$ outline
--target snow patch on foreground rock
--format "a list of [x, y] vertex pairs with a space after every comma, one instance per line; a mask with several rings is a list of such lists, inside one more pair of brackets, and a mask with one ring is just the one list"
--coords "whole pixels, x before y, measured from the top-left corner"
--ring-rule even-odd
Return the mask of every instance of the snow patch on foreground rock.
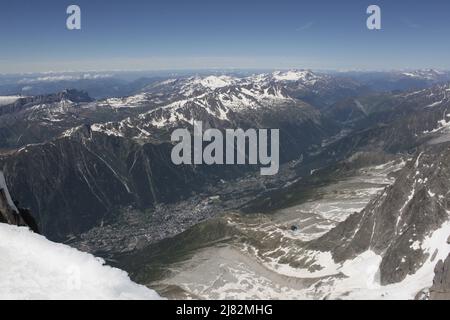
[[0, 96], [0, 106], [11, 104], [18, 100], [22, 96]]
[[379, 270], [382, 257], [371, 250], [364, 252], [353, 259], [338, 264], [334, 262], [329, 252], [311, 251], [310, 255], [322, 269], [312, 272], [306, 269], [297, 269], [284, 265], [278, 269], [273, 266], [268, 267], [279, 273], [288, 276], [296, 278], [323, 278], [308, 288], [301, 290], [297, 293], [297, 298], [304, 299], [365, 299], [376, 300], [380, 299], [399, 300], [410, 300], [421, 296], [417, 294], [423, 293], [427, 294], [433, 283], [435, 267], [439, 260], [445, 260], [450, 252], [450, 245], [447, 240], [450, 233], [450, 221], [447, 221], [416, 245], [416, 250], [421, 250], [427, 254], [427, 258], [419, 269], [413, 274], [409, 274], [403, 281], [387, 285], [381, 285], [379, 279]]
[[103, 260], [65, 245], [51, 242], [44, 237], [31, 232], [26, 228], [0, 224], [0, 299], [160, 299], [159, 295], [152, 290], [131, 281], [126, 272], [106, 265]]

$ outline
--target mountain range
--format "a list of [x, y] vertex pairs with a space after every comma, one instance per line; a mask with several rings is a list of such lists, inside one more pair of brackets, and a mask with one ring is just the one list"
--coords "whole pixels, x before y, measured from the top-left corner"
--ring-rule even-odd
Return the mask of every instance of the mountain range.
[[[142, 78], [124, 82], [111, 92], [103, 94], [82, 91], [74, 81], [92, 81], [107, 88], [114, 77], [60, 78], [44, 89], [37, 89], [50, 79], [41, 78], [0, 85], [0, 91], [8, 94], [0, 99], [0, 163], [11, 193], [21, 206], [30, 209], [42, 233], [51, 240], [67, 242], [81, 249], [112, 258], [126, 253], [125, 261], [141, 255], [160, 241], [181, 235], [200, 223], [230, 212], [245, 214], [265, 213], [283, 208], [310, 186], [325, 184], [339, 172], [384, 164], [393, 159], [404, 162], [401, 169], [392, 174], [394, 182], [373, 196], [363, 209], [348, 216], [318, 238], [298, 243], [297, 257], [286, 260], [286, 264], [313, 274], [318, 270], [340, 269], [357, 257], [369, 257], [380, 262], [376, 265], [379, 284], [384, 287], [415, 280], [423, 288], [414, 287], [415, 298], [447, 298], [450, 291], [448, 247], [449, 228], [448, 185], [450, 146], [450, 73], [431, 70], [362, 73], [321, 73], [308, 70], [291, 70], [251, 74], [216, 74], [175, 77]], [[173, 165], [170, 159], [171, 144], [170, 135], [175, 128], [191, 128], [194, 120], [203, 121], [205, 128], [280, 128], [280, 153], [282, 166], [277, 177], [260, 177], [256, 166], [219, 166]], [[19, 87], [25, 83], [37, 90], [33, 95]], [[64, 85], [72, 86], [56, 93], [45, 92]], [[328, 282], [321, 276], [316, 285], [326, 287]], [[330, 255], [332, 260], [321, 260], [322, 254]], [[316, 292], [314, 297], [328, 297]]]

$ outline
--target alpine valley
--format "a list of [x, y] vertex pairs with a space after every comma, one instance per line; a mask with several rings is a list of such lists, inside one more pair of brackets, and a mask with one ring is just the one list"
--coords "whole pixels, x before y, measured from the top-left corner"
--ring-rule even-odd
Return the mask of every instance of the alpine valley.
[[[0, 167], [14, 204], [29, 211], [40, 232], [49, 239], [101, 257], [109, 264], [129, 272], [133, 281], [153, 289], [166, 298], [264, 299], [450, 299], [450, 72], [432, 70], [373, 72], [319, 72], [308, 70], [283, 70], [279, 71], [218, 71], [178, 74], [136, 74], [112, 73], [15, 76], [0, 76]], [[174, 165], [171, 160], [171, 133], [178, 128], [187, 128], [193, 133], [193, 121], [202, 121], [204, 129], [280, 129], [280, 169], [276, 176], [262, 176], [258, 165]], [[132, 294], [151, 295], [140, 286], [128, 283]], [[0, 221], [23, 225], [30, 224], [6, 219], [6, 212]]]

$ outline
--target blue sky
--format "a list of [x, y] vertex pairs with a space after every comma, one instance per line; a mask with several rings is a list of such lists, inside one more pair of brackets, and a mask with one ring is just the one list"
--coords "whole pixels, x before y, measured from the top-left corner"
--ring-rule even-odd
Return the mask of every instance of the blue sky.
[[[197, 69], [208, 68], [301, 68], [324, 69], [372, 69], [436, 68], [450, 69], [450, 0], [415, 1], [411, 0], [382, 1], [370, 0], [316, 0], [312, 1], [294, 0], [260, 1], [250, 0], [207, 0], [121, 0], [58, 0], [50, 1], [0, 0], [0, 73], [48, 71], [121, 70]], [[70, 31], [66, 29], [66, 7], [71, 4], [80, 5], [82, 12], [82, 30]], [[371, 4], [378, 4], [382, 10], [382, 31], [371, 31], [366, 28], [366, 9]]]

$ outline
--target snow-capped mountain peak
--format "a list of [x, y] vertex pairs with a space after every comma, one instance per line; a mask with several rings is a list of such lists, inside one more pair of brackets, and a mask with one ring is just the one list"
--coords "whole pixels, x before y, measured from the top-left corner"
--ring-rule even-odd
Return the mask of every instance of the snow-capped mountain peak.
[[239, 82], [239, 79], [225, 75], [217, 76], [212, 75], [207, 77], [199, 78], [195, 78], [191, 83], [195, 85], [198, 84], [206, 88], [211, 89], [215, 89], [233, 85]]
[[272, 108], [289, 103], [294, 104], [296, 103], [295, 99], [291, 98], [282, 88], [276, 85], [262, 86], [255, 84], [250, 85], [244, 85], [230, 86], [218, 88], [214, 91], [197, 96], [175, 102], [165, 107], [150, 111], [146, 116], [150, 115], [154, 118], [152, 122], [156, 127], [160, 127], [183, 120], [189, 122], [195, 119], [196, 112], [205, 112], [211, 116], [219, 120], [229, 120], [229, 113], [239, 113], [251, 109], [268, 108]]
[[15, 96], [0, 96], [0, 107], [4, 105], [12, 104], [13, 103], [22, 97], [17, 95]]
[[[285, 106], [295, 106], [301, 108], [304, 104], [290, 96], [286, 90], [281, 86], [273, 83], [265, 85], [252, 83], [248, 84], [243, 84], [220, 87], [213, 90], [209, 90], [204, 93], [181, 98], [175, 101], [154, 108], [137, 116], [128, 118], [118, 123], [114, 123], [92, 124], [91, 130], [97, 132], [102, 132], [108, 135], [121, 136], [132, 136], [139, 139], [144, 138], [146, 139], [151, 136], [150, 132], [155, 129], [168, 128], [179, 125], [183, 123], [191, 123], [195, 120], [202, 120], [216, 122], [227, 122], [232, 121], [238, 117], [245, 117], [244, 114], [250, 111], [259, 110], [271, 110], [278, 113], [279, 108]], [[71, 135], [75, 132], [70, 131], [64, 134], [66, 136]]]
[[272, 74], [273, 79], [277, 81], [299, 81], [311, 84], [314, 84], [319, 78], [319, 76], [309, 70], [290, 70], [288, 71], [277, 71]]
[[431, 81], [435, 81], [441, 79], [441, 78], [446, 76], [446, 73], [438, 70], [432, 69], [419, 69], [421, 70], [417, 70], [405, 72], [402, 73], [402, 76], [409, 77], [407, 78], [422, 79]]

